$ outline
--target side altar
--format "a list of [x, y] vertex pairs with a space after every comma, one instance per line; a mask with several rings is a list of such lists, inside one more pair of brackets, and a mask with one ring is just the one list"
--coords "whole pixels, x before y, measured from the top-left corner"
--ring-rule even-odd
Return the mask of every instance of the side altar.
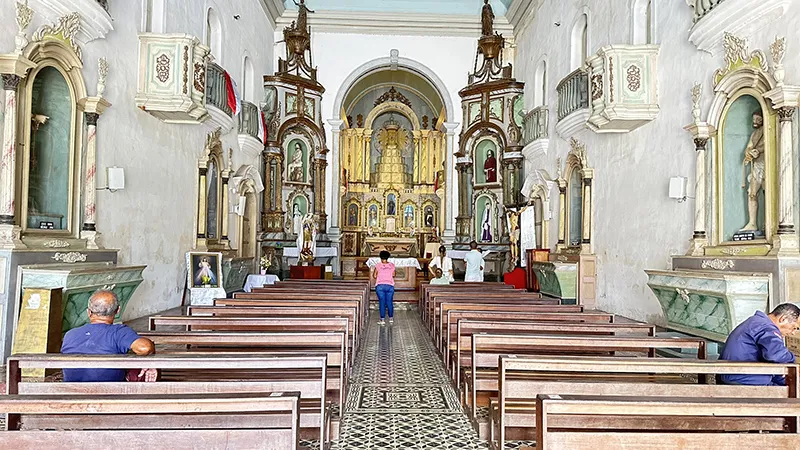
[[800, 86], [787, 85], [782, 63], [786, 48], [785, 38], [777, 38], [770, 47], [772, 65], [763, 50], [750, 50], [746, 39], [727, 33], [724, 37], [724, 65], [713, 74], [714, 97], [707, 117], [703, 119], [701, 85], [697, 84], [692, 91], [694, 121], [685, 127], [693, 139], [696, 161], [694, 232], [687, 255], [672, 257], [672, 271], [648, 270], [649, 286], [660, 303], [669, 328], [723, 342], [735, 326], [758, 310], [767, 312], [779, 304], [800, 301], [800, 254], [796, 224], [798, 212], [798, 192], [795, 176], [799, 165], [794, 153], [793, 117], [800, 97]]

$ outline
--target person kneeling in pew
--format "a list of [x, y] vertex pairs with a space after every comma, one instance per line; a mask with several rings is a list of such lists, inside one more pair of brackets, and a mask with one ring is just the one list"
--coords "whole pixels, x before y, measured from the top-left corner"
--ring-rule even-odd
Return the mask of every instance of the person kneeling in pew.
[[[769, 315], [759, 311], [736, 327], [729, 335], [719, 360], [758, 362], [766, 362], [786, 364], [795, 363], [795, 355], [786, 348], [783, 337], [792, 335], [797, 331], [800, 308], [792, 303], [785, 303], [777, 306]], [[759, 375], [721, 375], [721, 381], [725, 384], [754, 385], [785, 385], [785, 379], [781, 376]]]
[[[114, 318], [119, 312], [119, 302], [116, 294], [107, 290], [99, 290], [90, 297], [88, 307], [89, 324], [68, 331], [64, 336], [61, 350], [61, 354], [126, 354], [131, 349], [136, 355], [145, 356], [155, 353], [155, 344], [149, 339], [141, 337], [131, 328], [122, 324], [114, 324]], [[126, 380], [126, 371], [121, 369], [89, 368], [91, 369], [63, 369], [64, 382], [118, 382]], [[127, 377], [130, 381], [140, 381], [155, 382], [158, 374], [157, 369], [142, 369], [137, 375], [135, 371]]]
[[442, 269], [437, 266], [432, 266], [431, 270], [435, 278], [433, 278], [430, 282], [431, 285], [450, 285], [450, 273], [444, 273]]

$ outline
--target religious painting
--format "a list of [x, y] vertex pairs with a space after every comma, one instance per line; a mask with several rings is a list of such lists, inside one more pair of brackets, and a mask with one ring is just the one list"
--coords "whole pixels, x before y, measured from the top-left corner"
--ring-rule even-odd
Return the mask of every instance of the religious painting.
[[302, 226], [302, 221], [308, 212], [308, 199], [302, 194], [296, 194], [292, 200], [291, 227], [291, 231], [296, 234], [300, 233]]
[[504, 105], [503, 98], [495, 98], [490, 101], [489, 108], [489, 116], [494, 119], [503, 121], [503, 107]]
[[314, 120], [315, 116], [315, 103], [314, 99], [310, 98], [305, 98], [304, 101], [305, 101], [304, 106], [304, 112], [306, 116], [310, 119]]
[[393, 193], [389, 193], [387, 197], [386, 204], [386, 212], [387, 216], [392, 216], [396, 215], [397, 201], [396, 195]]
[[767, 169], [765, 162], [765, 150], [771, 146], [770, 136], [764, 133], [769, 116], [765, 117], [764, 109], [758, 99], [750, 95], [741, 95], [729, 105], [722, 121], [720, 144], [722, 151], [718, 154], [721, 159], [719, 163], [720, 191], [721, 241], [743, 241], [764, 238], [766, 229], [765, 192]]
[[568, 240], [567, 244], [570, 246], [580, 246], [582, 241], [583, 204], [583, 185], [581, 177], [581, 171], [577, 168], [573, 168], [568, 181], [568, 236]]
[[297, 103], [297, 95], [288, 93], [286, 93], [285, 102], [285, 114], [287, 115], [291, 114], [296, 113]]
[[188, 280], [190, 288], [218, 288], [222, 286], [222, 254], [214, 252], [189, 252], [187, 256], [188, 266]]
[[368, 211], [367, 226], [374, 228], [378, 227], [379, 223], [379, 214], [378, 207], [375, 203], [368, 206]]
[[432, 205], [428, 205], [424, 207], [424, 224], [425, 228], [433, 228], [435, 225], [435, 220], [434, 209]]
[[355, 227], [359, 225], [359, 208], [357, 204], [352, 203], [348, 206], [347, 213], [347, 225], [351, 227]]
[[308, 146], [302, 139], [292, 139], [286, 149], [287, 165], [287, 181], [291, 183], [309, 183], [308, 176]]
[[494, 141], [485, 138], [476, 145], [474, 154], [475, 160], [475, 180], [477, 185], [497, 183], [498, 179], [498, 171], [497, 146]]
[[343, 256], [356, 256], [357, 252], [357, 234], [352, 232], [347, 233], [343, 233], [342, 244], [342, 248]]
[[69, 226], [70, 206], [70, 188], [72, 163], [70, 138], [74, 105], [69, 84], [60, 71], [53, 67], [45, 67], [35, 75], [31, 96], [31, 123], [29, 145], [27, 227], [38, 229], [67, 230]]
[[482, 195], [477, 198], [476, 205], [476, 240], [479, 242], [494, 242], [496, 233], [497, 233], [494, 219], [495, 213], [495, 207], [494, 202], [488, 195]]
[[525, 113], [524, 112], [524, 95], [517, 95], [513, 100], [513, 106], [512, 116], [516, 125], [521, 128], [523, 126]]
[[414, 227], [415, 223], [415, 211], [414, 206], [410, 204], [406, 204], [404, 207], [403, 218], [403, 226], [406, 228], [410, 228]]

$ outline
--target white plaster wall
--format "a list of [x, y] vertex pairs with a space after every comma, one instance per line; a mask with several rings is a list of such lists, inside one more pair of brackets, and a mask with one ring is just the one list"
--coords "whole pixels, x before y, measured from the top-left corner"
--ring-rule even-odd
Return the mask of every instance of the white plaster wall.
[[[412, 59], [430, 68], [444, 82], [453, 103], [454, 122], [461, 122], [462, 117], [459, 90], [466, 86], [468, 73], [472, 70], [478, 38], [448, 37], [400, 36], [356, 34], [313, 33], [312, 40], [314, 63], [318, 70], [319, 81], [326, 89], [322, 104], [322, 116], [326, 124], [328, 147], [332, 148], [332, 134], [327, 120], [340, 118], [339, 111], [333, 111], [333, 103], [340, 89], [349, 89], [343, 83], [353, 71], [365, 63], [375, 59], [388, 57], [392, 49], [398, 49], [400, 57]], [[330, 170], [338, 170], [338, 162], [329, 161], [328, 175], [326, 181], [326, 210], [331, 211], [338, 195], [338, 187], [333, 189]], [[453, 217], [457, 216], [457, 205], [451, 201]], [[276, 50], [276, 57], [283, 57], [283, 46]], [[456, 131], [454, 146], [458, 141], [460, 127]], [[456, 180], [455, 169], [448, 179]], [[313, 17], [310, 21], [313, 31]]]
[[[574, 136], [586, 144], [588, 164], [595, 169], [594, 192], [594, 246], [598, 259], [598, 307], [636, 319], [663, 322], [663, 317], [658, 302], [647, 286], [646, 269], [666, 269], [671, 267], [670, 255], [686, 253], [693, 231], [694, 200], [679, 203], [667, 197], [670, 176], [687, 176], [692, 191], [695, 171], [695, 153], [691, 135], [682, 128], [692, 121], [690, 90], [697, 81], [703, 84], [703, 115], [707, 114], [712, 98], [712, 75], [723, 63], [723, 55], [715, 56], [699, 51], [688, 40], [688, 31], [692, 24], [692, 10], [682, 1], [657, 1], [656, 6], [656, 43], [660, 44], [658, 83], [661, 113], [654, 121], [628, 134], [596, 134], [587, 130]], [[548, 103], [550, 107], [550, 149], [542, 168], [555, 175], [556, 157], [566, 158], [570, 145], [554, 132], [557, 96], [555, 86], [576, 67], [570, 67], [570, 38], [572, 24], [584, 9], [589, 12], [589, 55], [608, 44], [631, 44], [631, 1], [548, 0], [528, 27], [517, 31], [516, 76], [526, 82], [526, 108], [533, 108], [534, 73], [539, 60], [545, 55], [548, 69]], [[788, 50], [785, 63], [788, 83], [800, 83], [797, 73], [800, 66], [796, 45], [800, 38], [797, 20], [800, 15], [800, 2], [794, 2], [783, 18], [761, 28], [754, 34], [748, 36], [751, 50], [758, 48], [769, 54], [768, 46], [777, 35], [787, 37]], [[559, 199], [555, 190], [551, 204], [554, 216], [550, 242], [557, 242]]]
[[[194, 247], [197, 160], [202, 152], [207, 132], [206, 126], [166, 124], [135, 107], [138, 66], [138, 34], [142, 20], [141, 0], [109, 2], [115, 28], [105, 39], [92, 41], [83, 48], [84, 76], [90, 96], [96, 94], [97, 58], [106, 57], [110, 66], [105, 97], [114, 105], [102, 115], [98, 124], [98, 187], [105, 184], [105, 167], [118, 166], [125, 169], [126, 189], [115, 193], [99, 191], [97, 197], [97, 227], [105, 247], [120, 249], [119, 264], [147, 264], [144, 281], [131, 300], [123, 318], [126, 320], [157, 312], [180, 305], [186, 280], [185, 253]], [[236, 80], [241, 80], [244, 54], [250, 57], [257, 77], [273, 71], [273, 31], [259, 3], [251, 0], [224, 0], [196, 1], [166, 0], [166, 33], [189, 33], [203, 39], [207, 6], [214, 7], [219, 14], [223, 29], [223, 56], [215, 61], [229, 71]], [[223, 136], [224, 149], [233, 148], [233, 171], [243, 164], [259, 165], [258, 158], [247, 159], [239, 148], [234, 131]], [[10, 4], [0, 10], [0, 27], [5, 30], [16, 30], [13, 9]], [[14, 32], [0, 34], [0, 52], [13, 51]], [[35, 17], [30, 33], [43, 23], [41, 17]], [[235, 234], [236, 215], [231, 215], [231, 234]]]

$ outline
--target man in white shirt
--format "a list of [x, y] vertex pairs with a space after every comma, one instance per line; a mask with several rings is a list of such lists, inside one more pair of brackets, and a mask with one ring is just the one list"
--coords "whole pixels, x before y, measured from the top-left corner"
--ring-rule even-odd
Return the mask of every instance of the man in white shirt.
[[483, 255], [478, 248], [477, 242], [473, 241], [470, 244], [470, 251], [465, 256], [466, 267], [465, 282], [484, 282], [484, 260]]
[[454, 274], [452, 262], [451, 258], [446, 256], [446, 247], [443, 245], [438, 248], [439, 253], [431, 262], [429, 265], [431, 268], [438, 267], [447, 277], [451, 283], [454, 282]]

